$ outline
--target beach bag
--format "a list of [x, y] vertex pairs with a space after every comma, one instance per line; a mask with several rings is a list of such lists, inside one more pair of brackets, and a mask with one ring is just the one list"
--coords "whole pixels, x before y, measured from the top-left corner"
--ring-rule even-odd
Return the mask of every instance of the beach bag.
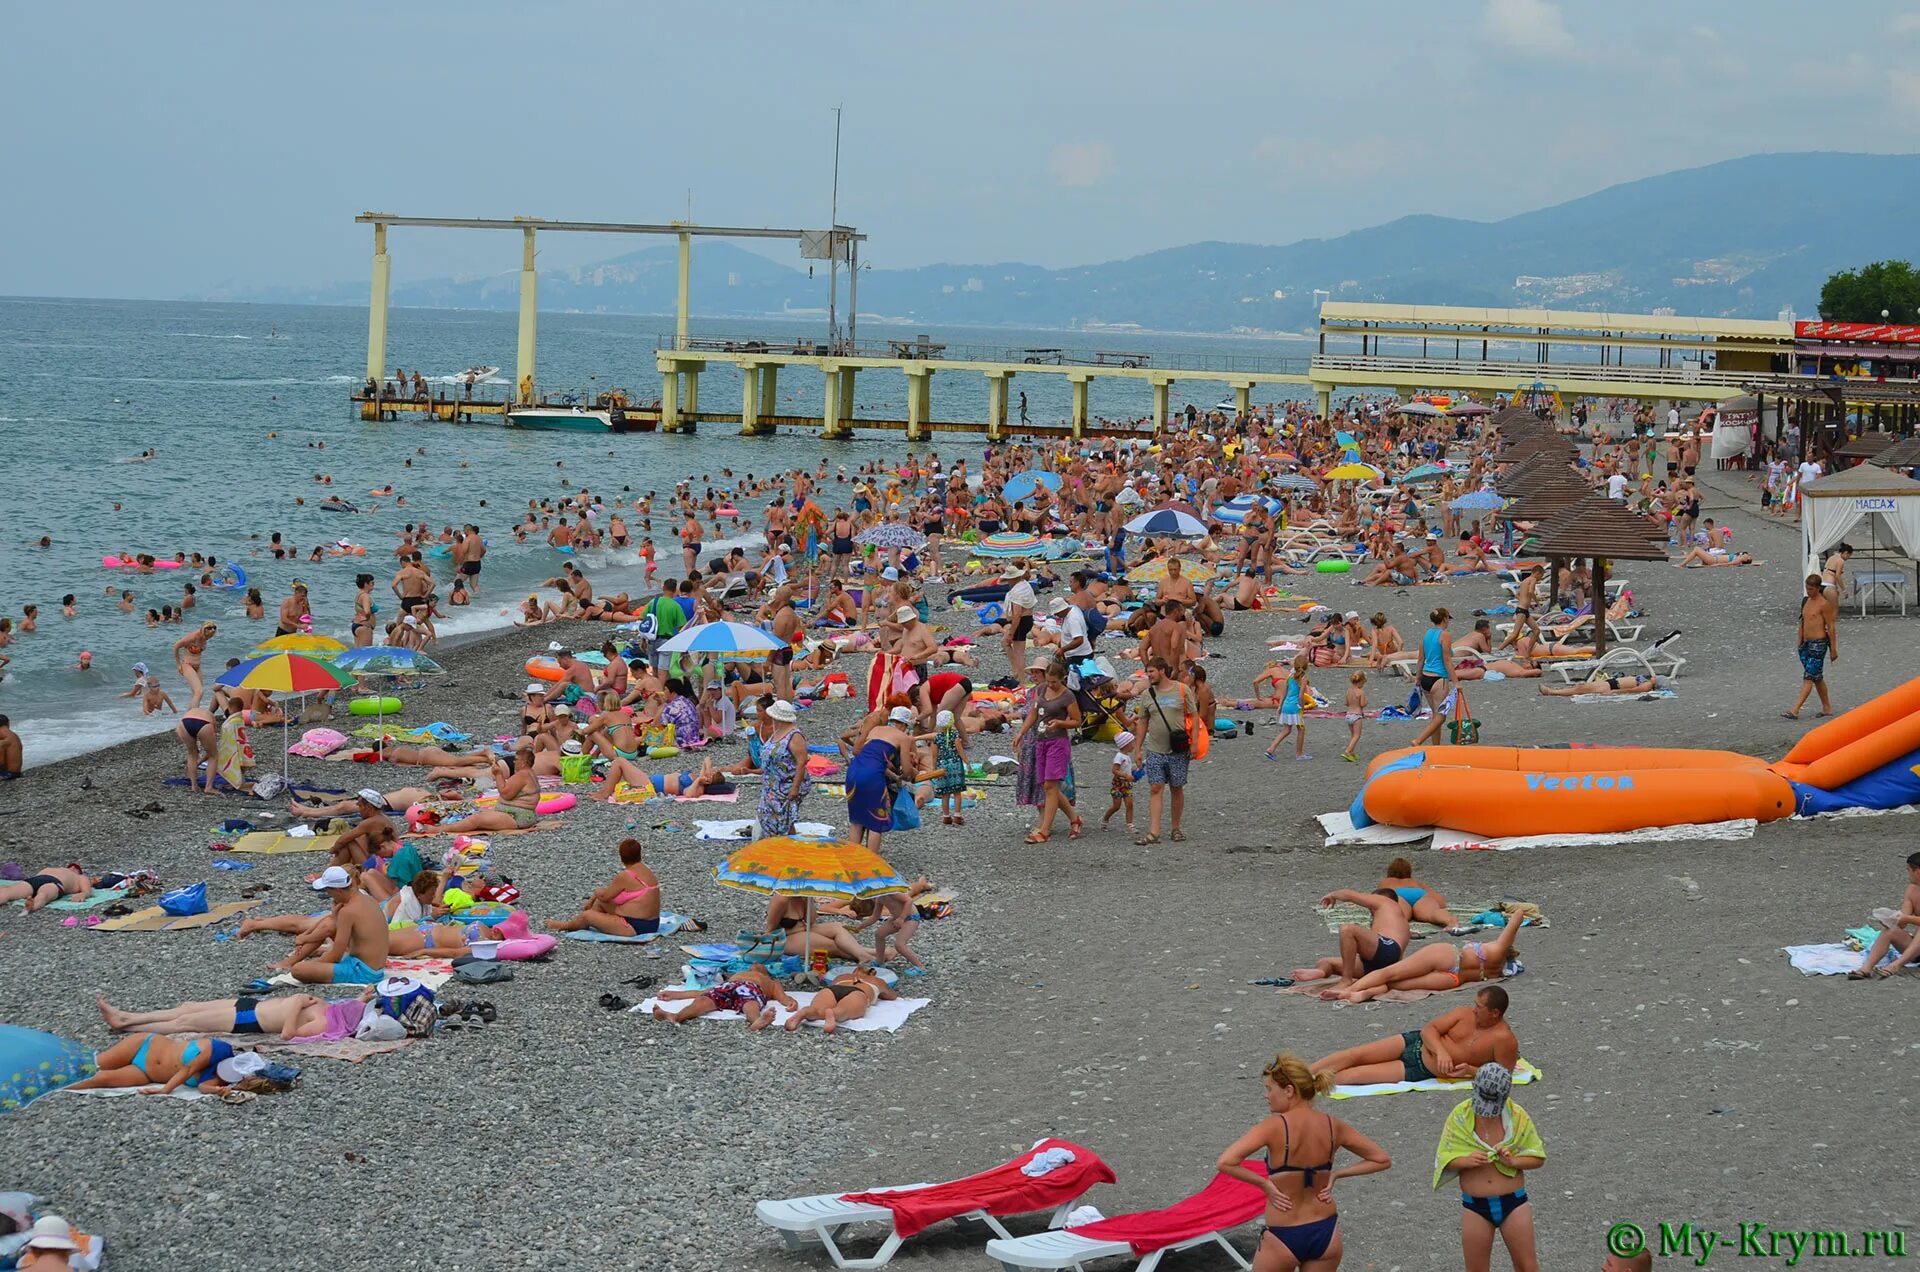
[[162, 895], [157, 903], [166, 913], [179, 917], [199, 915], [207, 912], [206, 885], [202, 882], [173, 890]]
[[1479, 721], [1471, 714], [1464, 692], [1456, 689], [1453, 698], [1453, 712], [1447, 728], [1452, 742], [1458, 745], [1469, 745], [1479, 742]]
[[473, 958], [460, 960], [455, 963], [454, 975], [462, 982], [474, 984], [485, 984], [511, 981], [514, 977], [512, 969], [501, 962]]
[[649, 750], [656, 747], [671, 747], [676, 745], [676, 726], [670, 722], [648, 726], [642, 730], [642, 749]]
[[1187, 755], [1190, 749], [1190, 740], [1187, 730], [1184, 726], [1186, 721], [1183, 714], [1183, 727], [1175, 728], [1171, 725], [1159, 703], [1157, 696], [1153, 696], [1149, 690], [1157, 713], [1161, 716], [1163, 722], [1167, 727], [1169, 739], [1169, 754], [1178, 755]]
[[585, 755], [568, 755], [561, 758], [560, 765], [562, 782], [567, 783], [584, 783], [592, 781], [592, 757]]
[[921, 821], [918, 809], [914, 801], [911, 788], [903, 787], [897, 794], [892, 807], [892, 830], [908, 830], [921, 828]]

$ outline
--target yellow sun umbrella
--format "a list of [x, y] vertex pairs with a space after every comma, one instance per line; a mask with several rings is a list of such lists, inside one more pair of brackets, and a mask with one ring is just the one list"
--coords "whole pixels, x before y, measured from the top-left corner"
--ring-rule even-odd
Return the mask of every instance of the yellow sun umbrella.
[[321, 634], [309, 633], [293, 633], [268, 639], [256, 647], [255, 654], [281, 652], [328, 655], [345, 651], [349, 646], [335, 638]]
[[1336, 480], [1366, 480], [1381, 477], [1381, 471], [1369, 465], [1358, 463], [1347, 463], [1336, 467], [1326, 473], [1325, 478]]
[[[1135, 583], [1160, 583], [1168, 577], [1168, 561], [1175, 559], [1162, 557], [1145, 562], [1130, 569], [1126, 576], [1129, 581]], [[1218, 570], [1203, 562], [1181, 560], [1183, 577], [1197, 584], [1211, 581], [1218, 576]]]

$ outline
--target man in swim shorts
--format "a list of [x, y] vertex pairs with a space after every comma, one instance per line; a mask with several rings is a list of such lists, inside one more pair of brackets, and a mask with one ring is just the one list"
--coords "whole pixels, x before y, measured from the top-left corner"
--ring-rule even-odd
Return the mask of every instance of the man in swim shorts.
[[1392, 888], [1381, 888], [1369, 894], [1346, 889], [1337, 890], [1322, 898], [1320, 905], [1324, 908], [1341, 901], [1361, 906], [1371, 913], [1370, 925], [1343, 924], [1339, 931], [1340, 954], [1322, 959], [1312, 968], [1295, 970], [1292, 975], [1296, 981], [1335, 979], [1355, 980], [1366, 974], [1391, 966], [1400, 960], [1410, 942], [1411, 906]]
[[321, 958], [296, 963], [291, 970], [296, 979], [307, 984], [373, 984], [379, 981], [389, 955], [389, 930], [383, 915], [370, 897], [356, 886], [353, 875], [343, 866], [333, 865], [324, 870], [312, 886], [315, 891], [325, 893], [331, 903], [334, 931], [330, 945]]
[[1454, 1009], [1428, 1022], [1423, 1028], [1390, 1035], [1368, 1043], [1338, 1051], [1314, 1063], [1312, 1070], [1334, 1072], [1336, 1084], [1349, 1085], [1422, 1081], [1429, 1078], [1470, 1079], [1482, 1063], [1496, 1062], [1512, 1071], [1520, 1058], [1517, 1039], [1507, 1022], [1508, 994], [1501, 986], [1489, 985], [1480, 990], [1473, 1005]]
[[280, 604], [277, 615], [275, 636], [291, 635], [299, 630], [301, 619], [311, 614], [307, 585], [297, 580], [292, 583], [289, 597]]
[[92, 892], [93, 880], [74, 863], [61, 866], [48, 867], [16, 883], [0, 884], [0, 904], [24, 900], [26, 912], [31, 913], [67, 896], [83, 901]]
[[355, 808], [360, 820], [357, 825], [340, 835], [334, 846], [331, 861], [335, 865], [359, 867], [365, 864], [369, 856], [384, 856], [383, 849], [395, 849], [398, 844], [398, 831], [385, 814], [389, 811], [381, 792], [369, 788], [363, 788], [356, 793]]
[[96, 1001], [108, 1028], [115, 1032], [148, 1031], [167, 1034], [207, 1034], [276, 1035], [283, 1040], [320, 1033], [326, 1024], [327, 1000], [305, 994], [266, 998], [244, 997], [234, 999], [191, 1001], [155, 1011], [136, 1012], [117, 1009], [100, 996]]

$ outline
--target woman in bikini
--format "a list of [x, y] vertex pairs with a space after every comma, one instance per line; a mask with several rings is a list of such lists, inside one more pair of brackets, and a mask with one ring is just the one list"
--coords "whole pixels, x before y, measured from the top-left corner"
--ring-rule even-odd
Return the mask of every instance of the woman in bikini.
[[[218, 744], [221, 724], [212, 709], [191, 704], [180, 716], [174, 727], [174, 733], [184, 748], [186, 782], [189, 789], [203, 788], [206, 793], [213, 793], [218, 763]], [[198, 768], [203, 759], [206, 765], [205, 783], [199, 781]]]
[[378, 608], [373, 598], [374, 574], [361, 573], [356, 576], [356, 593], [350, 631], [357, 647], [372, 645]]
[[[1220, 1154], [1216, 1170], [1260, 1188], [1267, 1196], [1266, 1225], [1253, 1266], [1254, 1272], [1331, 1272], [1338, 1267], [1345, 1251], [1333, 1194], [1335, 1181], [1385, 1171], [1393, 1164], [1384, 1149], [1341, 1120], [1311, 1109], [1315, 1097], [1333, 1089], [1332, 1073], [1313, 1073], [1299, 1056], [1282, 1051], [1264, 1071], [1265, 1094], [1270, 1114]], [[1343, 1148], [1362, 1160], [1348, 1166], [1334, 1167], [1334, 1157]], [[1247, 1166], [1248, 1160], [1264, 1152], [1265, 1170]]]
[[200, 665], [201, 658], [211, 637], [217, 633], [217, 624], [209, 621], [201, 624], [199, 628], [176, 641], [173, 648], [177, 669], [191, 690], [190, 707], [198, 705], [204, 691]]
[[1512, 950], [1523, 920], [1520, 914], [1512, 914], [1498, 936], [1487, 942], [1470, 942], [1457, 947], [1446, 944], [1423, 944], [1407, 952], [1399, 962], [1366, 974], [1347, 988], [1330, 988], [1321, 992], [1321, 999], [1365, 1003], [1393, 989], [1439, 991], [1458, 988], [1464, 984], [1501, 979], [1522, 970]]
[[832, 982], [816, 993], [807, 1005], [790, 1015], [784, 1024], [785, 1031], [796, 1031], [810, 1020], [820, 1020], [827, 1034], [835, 1033], [839, 1024], [862, 1018], [880, 1000], [898, 998], [897, 992], [869, 968], [861, 968], [835, 977]]
[[650, 936], [659, 932], [662, 897], [658, 877], [643, 861], [643, 844], [630, 837], [619, 842], [617, 851], [622, 867], [608, 883], [591, 894], [580, 913], [569, 919], [545, 922], [547, 931], [563, 933], [588, 929], [618, 937]]
[[177, 1040], [152, 1032], [124, 1037], [96, 1056], [96, 1073], [68, 1088], [74, 1090], [138, 1087], [146, 1094], [169, 1094], [183, 1086], [210, 1092], [224, 1091], [227, 1085], [216, 1076], [216, 1066], [236, 1053], [230, 1044], [208, 1038]]
[[1411, 919], [1451, 929], [1460, 926], [1460, 920], [1446, 908], [1444, 897], [1438, 890], [1414, 878], [1412, 863], [1404, 857], [1397, 857], [1390, 862], [1378, 887], [1392, 889], [1411, 909]]

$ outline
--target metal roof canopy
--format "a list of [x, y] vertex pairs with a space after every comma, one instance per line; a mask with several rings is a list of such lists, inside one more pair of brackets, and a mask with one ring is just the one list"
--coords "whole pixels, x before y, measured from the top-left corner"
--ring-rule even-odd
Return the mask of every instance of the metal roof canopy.
[[1707, 338], [1729, 341], [1755, 341], [1792, 345], [1796, 337], [1793, 324], [1774, 320], [1751, 320], [1537, 309], [1490, 308], [1327, 301], [1321, 307], [1320, 320], [1407, 324], [1415, 328], [1405, 334], [1420, 334], [1419, 327], [1447, 327], [1446, 338], [1454, 338], [1456, 327], [1462, 340], [1486, 327], [1512, 329], [1521, 339], [1536, 338], [1543, 328], [1556, 333], [1594, 333], [1594, 343], [1602, 343], [1601, 333]]
[[[455, 218], [409, 217], [369, 211], [355, 216], [355, 222], [398, 227], [523, 230], [533, 229], [543, 232], [569, 232], [674, 235], [689, 234], [694, 236], [799, 240], [809, 235], [829, 233], [829, 230], [711, 226], [688, 223], [631, 223], [559, 221], [527, 217], [501, 218]], [[837, 225], [830, 228], [835, 237], [851, 242], [866, 241], [867, 236], [851, 227]]]
[[1767, 377], [1746, 382], [1743, 387], [1748, 393], [1801, 400], [1822, 400], [1838, 404], [1883, 404], [1920, 406], [1920, 381], [1878, 380], [1849, 377]]

